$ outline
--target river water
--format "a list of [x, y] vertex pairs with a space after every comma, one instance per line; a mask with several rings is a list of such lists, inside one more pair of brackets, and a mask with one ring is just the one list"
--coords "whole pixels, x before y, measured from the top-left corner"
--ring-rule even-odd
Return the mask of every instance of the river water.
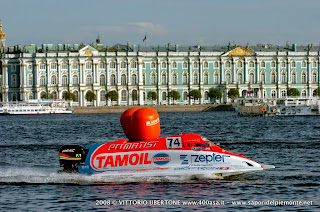
[[[82, 145], [103, 143], [125, 137], [119, 122], [120, 114], [61, 115], [51, 116], [0, 116], [0, 196], [1, 211], [60, 211], [64, 210], [79, 211], [107, 211], [112, 210], [143, 211], [189, 211], [193, 210], [204, 211], [210, 211], [214, 210], [225, 211], [243, 210], [250, 211], [264, 210], [307, 211], [320, 211], [320, 171], [319, 167], [320, 161], [320, 117], [240, 117], [234, 112], [203, 112], [201, 113], [160, 113], [161, 132], [162, 136], [184, 133], [195, 133], [203, 135], [213, 142], [220, 142], [222, 148], [243, 155], [260, 163], [275, 165], [276, 169], [225, 179], [207, 179], [169, 178], [109, 178], [98, 176], [82, 176], [75, 174], [58, 174], [59, 167], [58, 150], [61, 145], [68, 144], [78, 144]], [[191, 204], [185, 201], [196, 201]]]

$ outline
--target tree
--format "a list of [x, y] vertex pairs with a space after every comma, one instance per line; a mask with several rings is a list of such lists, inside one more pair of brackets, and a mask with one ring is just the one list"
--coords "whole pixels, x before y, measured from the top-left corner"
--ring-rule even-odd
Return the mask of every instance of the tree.
[[233, 88], [231, 89], [230, 89], [227, 95], [229, 95], [227, 96], [233, 100], [239, 97], [239, 91], [237, 89]]
[[158, 99], [158, 97], [157, 93], [153, 91], [149, 91], [147, 95], [147, 98], [150, 100], [152, 100], [152, 102]]
[[41, 99], [53, 99], [53, 94], [48, 93], [44, 93], [41, 95]]
[[69, 91], [70, 92], [64, 92], [62, 98], [66, 100], [69, 100], [76, 101], [76, 95], [73, 93]]
[[179, 92], [175, 90], [173, 90], [168, 93], [168, 97], [173, 99], [173, 104], [175, 101], [176, 100], [180, 99], [181, 96]]
[[320, 88], [318, 88], [313, 91], [313, 96], [320, 96]]
[[223, 98], [222, 97], [222, 93], [219, 89], [215, 88], [211, 88], [213, 89], [210, 89], [208, 96], [211, 98], [215, 99], [215, 100]]
[[296, 88], [289, 88], [287, 91], [287, 95], [293, 97], [300, 96], [300, 93], [298, 89]]
[[195, 89], [196, 90], [193, 90], [189, 92], [189, 96], [190, 98], [199, 99], [202, 97], [201, 94], [201, 92], [200, 91]]
[[93, 92], [89, 90], [89, 92], [88, 90], [85, 96], [85, 99], [89, 102], [91, 102], [95, 100], [96, 100], [96, 94]]
[[114, 90], [110, 91], [106, 94], [106, 98], [111, 100], [112, 101], [117, 101], [118, 99], [118, 92]]

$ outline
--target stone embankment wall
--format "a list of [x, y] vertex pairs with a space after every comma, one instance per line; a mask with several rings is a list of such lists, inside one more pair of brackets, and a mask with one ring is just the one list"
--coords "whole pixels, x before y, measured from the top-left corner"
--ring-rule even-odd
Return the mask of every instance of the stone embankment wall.
[[[137, 106], [140, 107], [149, 107], [153, 108], [159, 112], [195, 112], [210, 111], [214, 111], [214, 109], [219, 105], [213, 105], [209, 105], [160, 105]], [[134, 107], [136, 106], [101, 106], [99, 107], [74, 107], [74, 113], [77, 114], [92, 114], [111, 113], [121, 113], [128, 109], [129, 108]]]
[[238, 111], [239, 115], [242, 116], [262, 116], [263, 114], [263, 112], [261, 110], [261, 106], [239, 106]]

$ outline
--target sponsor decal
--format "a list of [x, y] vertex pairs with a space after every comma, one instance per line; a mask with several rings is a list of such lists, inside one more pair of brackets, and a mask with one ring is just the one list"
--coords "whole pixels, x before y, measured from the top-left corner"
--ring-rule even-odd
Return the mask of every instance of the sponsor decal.
[[181, 165], [185, 165], [189, 164], [189, 158], [190, 160], [191, 164], [202, 163], [207, 163], [205, 164], [212, 163], [224, 163], [226, 158], [231, 156], [226, 155], [222, 155], [213, 153], [212, 154], [204, 155], [192, 155], [189, 157], [187, 156], [189, 155], [180, 155], [180, 160], [182, 160]]
[[205, 137], [201, 137], [202, 140], [205, 141], [210, 141]]
[[108, 148], [108, 150], [123, 150], [140, 149], [144, 149], [156, 147], [156, 146], [159, 141], [150, 141], [146, 142], [130, 142], [119, 144], [110, 144]]
[[197, 170], [204, 170], [202, 171], [211, 170], [227, 170], [230, 168], [228, 167], [177, 167], [173, 169], [176, 171], [182, 171]]
[[156, 119], [151, 121], [147, 121], [146, 124], [146, 126], [152, 126], [159, 123], [159, 118]]
[[180, 160], [182, 160], [181, 166], [182, 165], [188, 165], [189, 163], [188, 159], [186, 159], [187, 157], [187, 155], [180, 155]]
[[165, 165], [169, 163], [170, 161], [170, 156], [168, 154], [164, 153], [159, 153], [155, 155], [154, 156], [152, 159], [153, 163], [157, 165]]
[[111, 167], [115, 167], [132, 166], [150, 164], [153, 162], [149, 160], [148, 159], [149, 153], [139, 153], [141, 154], [136, 153], [133, 153], [129, 154], [99, 154], [94, 157], [91, 158], [91, 167], [95, 170], [107, 169]]
[[210, 147], [204, 146], [197, 146], [192, 148], [194, 151], [198, 151], [211, 150]]
[[74, 152], [76, 150], [74, 149], [66, 149], [62, 150], [62, 152]]

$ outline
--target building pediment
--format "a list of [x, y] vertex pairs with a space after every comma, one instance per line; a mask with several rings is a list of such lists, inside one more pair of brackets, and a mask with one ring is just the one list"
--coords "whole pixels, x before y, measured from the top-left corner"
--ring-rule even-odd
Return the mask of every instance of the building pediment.
[[237, 47], [229, 51], [222, 55], [225, 56], [237, 56], [241, 57], [246, 56], [251, 56], [254, 54], [246, 48], [240, 46], [238, 47]]
[[79, 50], [79, 55], [82, 56], [90, 56], [94, 55], [98, 53], [98, 50], [97, 50], [91, 46], [89, 45], [86, 46]]

